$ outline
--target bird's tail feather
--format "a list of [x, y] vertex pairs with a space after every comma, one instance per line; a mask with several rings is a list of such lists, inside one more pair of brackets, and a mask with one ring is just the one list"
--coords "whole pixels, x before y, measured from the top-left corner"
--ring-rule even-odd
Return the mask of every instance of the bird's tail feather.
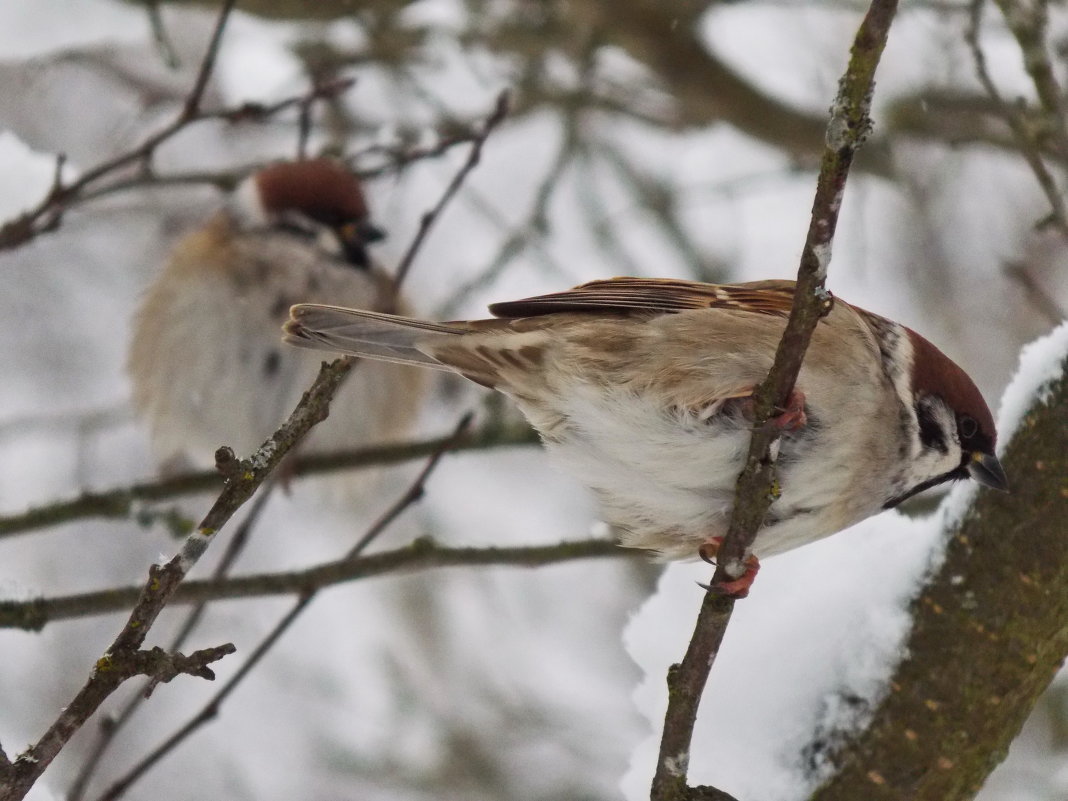
[[291, 307], [289, 320], [283, 327], [286, 343], [306, 348], [334, 351], [383, 361], [406, 364], [415, 364], [442, 370], [451, 370], [447, 366], [427, 355], [416, 346], [419, 341], [434, 335], [455, 335], [465, 333], [466, 329], [459, 325], [436, 323], [384, 313], [317, 304], [299, 304]]

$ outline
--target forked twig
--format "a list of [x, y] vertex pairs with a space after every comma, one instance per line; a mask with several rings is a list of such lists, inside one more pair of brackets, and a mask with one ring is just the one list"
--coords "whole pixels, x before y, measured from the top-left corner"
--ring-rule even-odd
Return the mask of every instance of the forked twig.
[[[153, 691], [155, 680], [150, 678], [142, 691], [133, 694], [118, 712], [107, 716], [99, 725], [98, 739], [87, 755], [67, 795], [67, 801], [80, 801], [84, 796], [93, 775], [102, 762], [102, 758], [119, 733]], [[272, 495], [277, 482], [273, 480], [265, 486], [255, 498], [248, 514], [230, 540], [222, 557], [212, 573], [212, 579], [217, 580], [225, 577], [247, 543], [255, 526]], [[208, 601], [202, 601], [191, 609], [165, 652], [178, 651], [203, 617]]]
[[191, 89], [180, 112], [172, 121], [129, 151], [106, 161], [88, 170], [70, 184], [64, 184], [60, 172], [65, 157], [61, 154], [57, 160], [56, 180], [44, 199], [34, 208], [0, 226], [0, 251], [19, 246], [45, 232], [57, 229], [68, 206], [98, 180], [129, 165], [139, 164], [146, 170], [158, 147], [201, 116], [201, 102], [216, 61], [223, 34], [236, 0], [223, 0], [210, 40]]
[[[1053, 224], [1062, 235], [1068, 236], [1068, 212], [1060, 189], [1042, 157], [1043, 144], [1037, 140], [1034, 124], [1018, 109], [1012, 107], [1004, 99], [990, 75], [980, 39], [984, 0], [972, 0], [969, 22], [965, 32], [965, 40], [971, 51], [979, 81], [1009, 128], [1016, 143], [1016, 147], [1027, 163], [1046, 197], [1052, 211], [1045, 222]], [[1047, 116], [1053, 115], [1056, 121], [1054, 129], [1063, 133], [1064, 122], [1059, 101], [1046, 106]], [[1063, 135], [1055, 138], [1062, 158], [1068, 157], [1068, 149]], [[1026, 35], [1018, 33], [1021, 48], [1028, 39]], [[1008, 17], [1010, 11], [1002, 4], [1002, 8]], [[1041, 82], [1036, 77], [1036, 86], [1040, 86]], [[1040, 46], [1040, 42], [1031, 42], [1035, 46]]]
[[[121, 796], [152, 767], [197, 730], [217, 715], [222, 704], [288, 629], [317, 595], [319, 588], [309, 588], [301, 593], [297, 601], [253, 651], [245, 662], [196, 715], [130, 769], [126, 774], [116, 781], [99, 797], [98, 801], [113, 801]], [[426, 483], [444, 455], [461, 439], [474, 417], [469, 412], [462, 417], [450, 437], [427, 461], [423, 468], [406, 490], [368, 529], [345, 555], [342, 561], [350, 561], [356, 558], [407, 509], [423, 497]]]
[[330, 400], [351, 368], [351, 359], [340, 359], [331, 364], [323, 366], [315, 382], [285, 423], [250, 458], [235, 465], [223, 490], [197, 528], [186, 540], [180, 552], [164, 565], [153, 565], [127, 622], [96, 665], [87, 682], [40, 739], [18, 756], [0, 778], [0, 801], [20, 801], [69, 740], [101, 705], [130, 676], [118, 671], [103, 669], [111, 660], [120, 659], [139, 651], [155, 620], [219, 531], [262, 484], [287, 454], [313, 426], [325, 419]]

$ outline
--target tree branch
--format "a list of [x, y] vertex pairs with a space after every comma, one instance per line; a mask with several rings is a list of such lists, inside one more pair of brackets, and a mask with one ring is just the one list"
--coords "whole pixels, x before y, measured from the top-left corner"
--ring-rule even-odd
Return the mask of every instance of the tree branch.
[[[197, 528], [186, 540], [180, 552], [164, 565], [152, 565], [146, 584], [137, 592], [136, 603], [126, 623], [105, 653], [105, 660], [139, 650], [155, 620], [218, 532], [252, 495], [287, 454], [313, 426], [325, 419], [331, 399], [351, 368], [353, 360], [345, 358], [323, 366], [313, 385], [284, 424], [249, 459], [241, 461], [230, 472], [223, 490]], [[20, 801], [73, 735], [125, 679], [117, 672], [101, 670], [99, 661], [87, 682], [39, 741], [18, 756], [0, 785], [0, 801]]]
[[909, 606], [912, 627], [884, 698], [879, 699], [870, 722], [860, 732], [834, 733], [820, 744], [838, 770], [813, 796], [811, 801], [899, 801], [970, 801], [996, 765], [1001, 762], [1044, 689], [1058, 673], [1068, 653], [1068, 494], [1064, 490], [1068, 467], [1068, 427], [1064, 424], [1068, 400], [1068, 357], [1056, 383], [1038, 396], [1002, 456], [1007, 473], [1022, 477], [1009, 493], [980, 492], [962, 520], [948, 523], [944, 561]]
[[236, 0], [223, 0], [213, 32], [193, 85], [183, 104], [183, 108], [175, 119], [128, 152], [100, 164], [90, 169], [69, 185], [64, 185], [60, 172], [65, 157], [60, 155], [57, 161], [56, 179], [46, 197], [34, 208], [0, 226], [0, 251], [17, 247], [45, 232], [58, 228], [67, 209], [86, 189], [97, 181], [129, 165], [138, 164], [145, 170], [158, 147], [201, 117], [200, 105], [215, 64], [224, 31]]
[[395, 282], [399, 284], [404, 281], [416, 255], [431, 227], [461, 186], [469, 173], [478, 165], [485, 141], [496, 127], [503, 121], [508, 112], [508, 94], [505, 90], [498, 95], [494, 110], [486, 120], [481, 131], [473, 140], [467, 160], [450, 182], [436, 205], [422, 216], [417, 234], [399, 263], [397, 268]]
[[[869, 113], [874, 84], [874, 77], [897, 6], [896, 0], [873, 0], [853, 42], [850, 61], [831, 111], [808, 235], [802, 255], [793, 306], [769, 375], [754, 393], [754, 429], [745, 466], [738, 479], [730, 527], [720, 550], [713, 585], [741, 575], [744, 560], [776, 494], [771, 449], [779, 432], [767, 423], [777, 407], [785, 407], [816, 324], [831, 308], [832, 298], [824, 288], [832, 243], [849, 169], [855, 153], [871, 130]], [[669, 702], [651, 793], [653, 801], [697, 798], [686, 779], [692, 733], [701, 696], [733, 609], [734, 600], [709, 592], [704, 599], [691, 642], [681, 663], [672, 666], [668, 674]]]
[[[282, 618], [254, 650], [245, 662], [196, 715], [141, 760], [122, 777], [112, 784], [98, 801], [111, 801], [120, 797], [154, 765], [202, 726], [214, 718], [222, 704], [297, 619], [318, 593], [319, 588], [303, 590], [294, 606]], [[461, 418], [451, 435], [427, 461], [423, 468], [405, 491], [368, 529], [340, 561], [353, 561], [407, 509], [419, 501], [424, 495], [426, 483], [439, 464], [443, 456], [459, 441], [473, 419], [473, 415], [469, 412]]]
[[[0, 517], [0, 539], [84, 519], [101, 518], [129, 518], [138, 516], [144, 503], [152, 503], [201, 492], [218, 491], [224, 482], [217, 470], [206, 470], [95, 492], [85, 492], [74, 498], [54, 502], [19, 513]], [[303, 455], [293, 458], [287, 466], [292, 478], [302, 478], [349, 469], [360, 469], [397, 464], [428, 456], [436, 451], [448, 438], [439, 437], [405, 443], [369, 446], [342, 452]], [[511, 427], [487, 426], [462, 438], [451, 450], [463, 451], [537, 444], [538, 438], [532, 429], [525, 427]]]
[[151, 680], [146, 696], [155, 684], [169, 682], [179, 675], [189, 675], [214, 681], [214, 672], [207, 666], [236, 651], [234, 645], [229, 643], [223, 645], [196, 651], [187, 656], [176, 652], [169, 653], [158, 647], [130, 652], [108, 653], [97, 662], [96, 668], [97, 672], [111, 672], [121, 676], [123, 680], [139, 675], [149, 676]]
[[[84, 796], [90, 782], [104, 755], [119, 733], [150, 694], [155, 684], [148, 682], [144, 692], [131, 695], [117, 713], [111, 713], [99, 722], [97, 741], [89, 750], [67, 794], [67, 801], [80, 801]], [[228, 543], [223, 555], [212, 574], [213, 580], [225, 577], [248, 541], [255, 526], [272, 495], [272, 491], [277, 485], [277, 480], [266, 484], [253, 501], [248, 513]], [[179, 650], [198, 624], [207, 608], [207, 603], [203, 602], [194, 606], [172, 639], [168, 650], [172, 652]]]
[[[1029, 120], [1021, 108], [1014, 108], [1005, 102], [989, 73], [980, 40], [980, 31], [985, 0], [972, 0], [970, 24], [965, 33], [965, 40], [971, 51], [978, 78], [998, 112], [1010, 129], [1017, 149], [1029, 166], [1052, 209], [1046, 222], [1052, 223], [1063, 235], [1068, 236], [1068, 213], [1061, 191], [1042, 158], [1042, 146], [1034, 120]], [[1025, 25], [1017, 24], [1014, 29], [1029, 68], [1032, 56], [1049, 66], [1043, 45], [1044, 15], [1040, 14], [1034, 24], [1039, 30], [1032, 30], [1030, 19]], [[1061, 160], [1068, 158], [1068, 145], [1065, 146], [1064, 121], [1059, 102], [1045, 98], [1043, 108], [1046, 127], [1058, 132], [1054, 140], [1057, 154]], [[1032, 73], [1040, 95], [1045, 97], [1049, 90], [1048, 81], [1056, 85], [1055, 80], [1038, 66]], [[1007, 3], [999, 0], [999, 5], [1009, 20], [1010, 10]]]
[[[619, 547], [614, 541], [594, 538], [544, 545], [501, 547], [469, 547], [440, 545], [430, 538], [419, 538], [406, 546], [354, 559], [341, 559], [298, 570], [217, 579], [184, 581], [175, 591], [170, 601], [172, 605], [230, 599], [296, 594], [337, 584], [390, 574], [444, 567], [506, 565], [524, 567], [537, 567], [582, 559], [637, 556], [637, 552]], [[140, 590], [136, 585], [52, 598], [0, 602], [0, 628], [38, 630], [51, 622], [122, 611], [137, 599]]]

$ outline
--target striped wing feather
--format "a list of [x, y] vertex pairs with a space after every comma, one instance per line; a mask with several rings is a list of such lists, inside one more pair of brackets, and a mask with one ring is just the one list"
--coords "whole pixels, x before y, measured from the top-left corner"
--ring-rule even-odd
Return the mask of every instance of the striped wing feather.
[[721, 285], [671, 279], [655, 279], [623, 277], [590, 282], [566, 291], [490, 305], [490, 312], [498, 317], [509, 318], [534, 316], [563, 312], [610, 312], [643, 311], [667, 313], [704, 308], [732, 308], [777, 315], [788, 315], [793, 302], [794, 282], [776, 280], [727, 285]]

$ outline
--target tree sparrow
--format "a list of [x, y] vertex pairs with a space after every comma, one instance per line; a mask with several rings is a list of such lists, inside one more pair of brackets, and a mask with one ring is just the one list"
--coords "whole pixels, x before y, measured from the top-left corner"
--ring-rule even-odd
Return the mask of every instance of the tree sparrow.
[[[751, 391], [767, 376], [793, 300], [794, 282], [779, 281], [718, 285], [663, 279], [619, 278], [588, 283], [569, 291], [492, 305], [495, 320], [431, 323], [367, 311], [302, 303], [292, 308], [285, 339], [292, 344], [454, 372], [510, 396], [541, 435], [550, 452], [596, 493], [606, 520], [620, 531], [622, 545], [655, 550], [669, 559], [713, 554], [729, 523], [737, 477], [743, 466], [751, 429]], [[816, 328], [788, 408], [772, 422], [783, 429], [777, 459], [781, 491], [753, 545], [754, 557], [770, 556], [829, 535], [940, 483], [970, 476], [985, 486], [1006, 490], [1006, 478], [996, 457], [994, 420], [978, 389], [964, 371], [918, 333], [889, 320], [839, 301]], [[727, 588], [742, 595], [748, 585]]]
[[[318, 373], [319, 361], [280, 346], [277, 333], [290, 305], [298, 300], [333, 300], [381, 310], [397, 309], [393, 281], [370, 262], [365, 246], [383, 235], [370, 223], [364, 197], [356, 178], [334, 160], [320, 159], [270, 165], [248, 178], [206, 224], [181, 239], [145, 297], [136, 317], [128, 361], [136, 410], [150, 423], [153, 445], [165, 462], [209, 463], [219, 445], [228, 444], [240, 454], [251, 453], [284, 421]], [[423, 388], [421, 377], [390, 364], [361, 364], [338, 394], [328, 418], [312, 432], [304, 449], [327, 451], [395, 438], [413, 423]]]

